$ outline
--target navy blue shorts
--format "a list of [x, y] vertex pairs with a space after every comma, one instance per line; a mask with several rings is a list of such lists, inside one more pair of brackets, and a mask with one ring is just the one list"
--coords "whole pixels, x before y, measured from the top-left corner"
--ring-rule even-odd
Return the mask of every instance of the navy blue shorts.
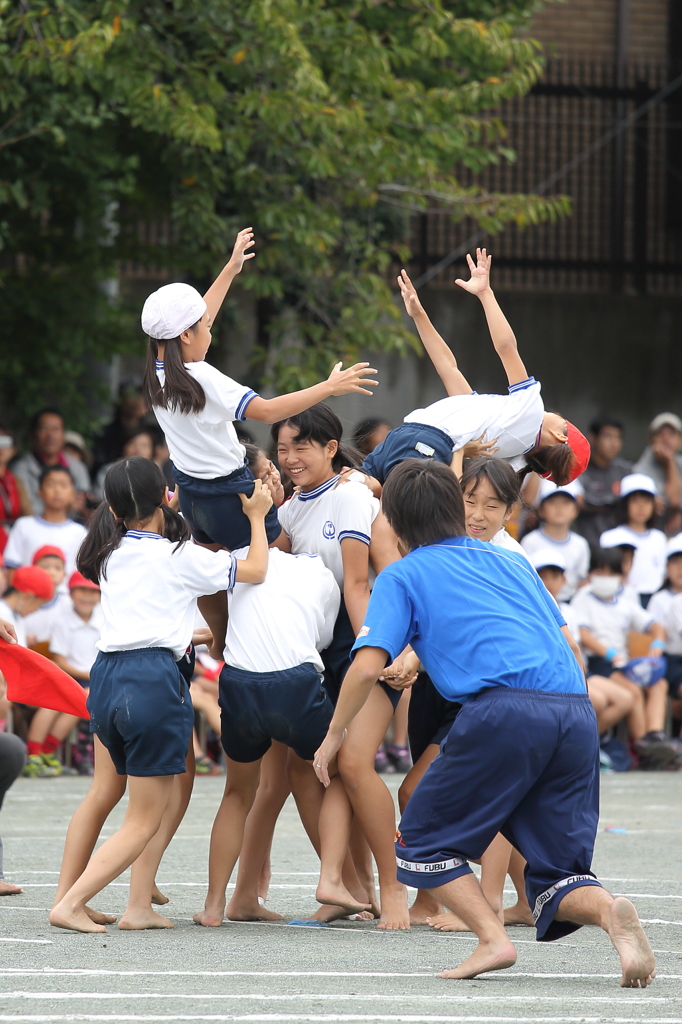
[[443, 431], [433, 426], [409, 422], [404, 423], [390, 431], [385, 440], [378, 445], [365, 459], [362, 468], [383, 485], [390, 472], [395, 466], [409, 458], [433, 459], [449, 466], [452, 460], [453, 450], [453, 440]]
[[669, 696], [673, 699], [678, 699], [682, 698], [682, 655], [666, 654], [667, 661], [666, 678], [669, 685]]
[[[324, 668], [323, 685], [329, 696], [334, 706], [336, 706], [344, 677], [351, 663], [351, 650], [355, 642], [356, 637], [344, 602], [342, 598], [331, 644], [321, 652]], [[383, 681], [378, 682], [390, 700], [394, 711], [399, 701], [403, 691], [397, 690]]]
[[333, 706], [321, 682], [317, 669], [311, 664], [306, 664], [278, 672], [255, 673], [224, 665], [219, 680], [219, 701], [221, 709], [221, 742], [227, 757], [241, 763], [251, 763], [262, 758], [275, 740], [293, 749], [302, 760], [310, 761], [325, 738], [333, 715]]
[[109, 752], [118, 774], [145, 777], [182, 774], [186, 771], [185, 763], [194, 724], [194, 715], [188, 685], [171, 651], [163, 648], [144, 648], [110, 653], [99, 653], [90, 674], [90, 689], [87, 704], [90, 715], [90, 731], [96, 734]]
[[598, 675], [608, 679], [616, 670], [611, 662], [602, 656], [594, 655], [589, 655], [587, 659], [587, 668], [586, 673], [588, 680], [591, 675]]
[[596, 717], [587, 694], [551, 693], [502, 687], [484, 691], [462, 707], [440, 752], [418, 784], [400, 822], [396, 848], [399, 880], [412, 887], [434, 889], [470, 872], [468, 860], [478, 860], [500, 831], [526, 859], [525, 890], [534, 916], [538, 940], [551, 941], [575, 931], [580, 925], [553, 920], [560, 900], [575, 887], [600, 884], [590, 869], [599, 816], [599, 748]]
[[[194, 478], [173, 467], [174, 476], [179, 489], [180, 510], [189, 525], [194, 539], [202, 544], [217, 543], [230, 550], [246, 547], [250, 544], [251, 534], [250, 522], [243, 510], [239, 494], [252, 495], [254, 477], [247, 464], [228, 476], [207, 480]], [[282, 533], [274, 504], [266, 516], [265, 522], [268, 542], [272, 543]]]
[[462, 705], [448, 700], [441, 695], [425, 672], [421, 672], [412, 688], [408, 716], [408, 739], [413, 763], [417, 762], [429, 745], [435, 744], [440, 745], [447, 736]]

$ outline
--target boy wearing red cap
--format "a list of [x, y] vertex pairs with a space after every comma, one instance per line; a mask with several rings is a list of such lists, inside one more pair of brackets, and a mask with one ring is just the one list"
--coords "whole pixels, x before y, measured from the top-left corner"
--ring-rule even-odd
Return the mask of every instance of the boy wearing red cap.
[[24, 621], [27, 637], [28, 646], [34, 647], [38, 643], [49, 643], [56, 623], [65, 608], [70, 606], [70, 599], [65, 591], [66, 555], [62, 549], [53, 545], [44, 545], [37, 550], [33, 557], [33, 564], [45, 570], [52, 578], [55, 590], [53, 598], [36, 611], [29, 614]]
[[26, 630], [23, 618], [39, 608], [53, 597], [54, 589], [53, 581], [47, 572], [37, 566], [24, 566], [14, 572], [11, 585], [0, 600], [0, 618], [11, 622], [15, 629], [18, 642], [23, 646], [27, 646]]

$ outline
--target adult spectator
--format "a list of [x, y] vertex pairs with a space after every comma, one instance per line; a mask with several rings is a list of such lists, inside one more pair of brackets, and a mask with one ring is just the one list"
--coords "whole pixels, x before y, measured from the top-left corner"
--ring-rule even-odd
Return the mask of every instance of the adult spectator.
[[580, 478], [584, 494], [580, 513], [575, 525], [576, 531], [582, 535], [592, 547], [598, 546], [600, 534], [617, 525], [616, 505], [620, 492], [620, 481], [632, 471], [632, 464], [620, 456], [623, 439], [623, 424], [617, 419], [606, 414], [597, 418], [590, 424], [589, 435], [591, 454], [588, 466]]
[[44, 504], [39, 492], [41, 476], [48, 466], [62, 466], [70, 471], [77, 494], [76, 512], [85, 508], [86, 495], [90, 488], [90, 480], [88, 470], [82, 461], [64, 452], [65, 436], [64, 421], [61, 413], [54, 409], [46, 408], [37, 413], [33, 418], [30, 425], [31, 443], [31, 450], [18, 458], [12, 465], [12, 471], [17, 479], [21, 481], [26, 489], [33, 513], [39, 515], [43, 512]]
[[32, 510], [27, 491], [23, 484], [7, 467], [16, 454], [14, 439], [9, 431], [0, 424], [0, 556], [4, 550], [7, 542], [10, 527], [19, 516], [31, 514]]
[[126, 440], [141, 427], [146, 413], [145, 403], [140, 389], [124, 382], [119, 389], [119, 396], [112, 421], [105, 427], [102, 434], [96, 443], [95, 453], [97, 465], [111, 463], [120, 457], [120, 453]]
[[[130, 458], [136, 456], [152, 460], [154, 455], [154, 435], [152, 430], [147, 428], [140, 428], [133, 432], [124, 442], [121, 450], [117, 455], [117, 460], [121, 458]], [[104, 481], [109, 470], [114, 463], [113, 461], [102, 466], [98, 471], [93, 488], [96, 499], [101, 502], [104, 498]]]
[[682, 495], [682, 419], [672, 412], [663, 412], [655, 417], [649, 425], [649, 444], [633, 468], [633, 472], [645, 474], [653, 479], [656, 485], [664, 516], [663, 528], [670, 535], [677, 533], [682, 526], [680, 507]]

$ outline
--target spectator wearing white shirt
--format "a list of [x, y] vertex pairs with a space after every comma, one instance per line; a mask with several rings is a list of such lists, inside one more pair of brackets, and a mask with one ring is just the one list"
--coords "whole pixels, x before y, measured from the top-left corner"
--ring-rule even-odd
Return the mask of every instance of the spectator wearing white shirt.
[[76, 556], [86, 532], [83, 526], [69, 518], [76, 496], [70, 469], [60, 465], [44, 468], [40, 481], [39, 493], [42, 501], [42, 514], [20, 517], [12, 526], [4, 554], [6, 565], [11, 569], [32, 564], [36, 551], [44, 546], [57, 546], [66, 554], [66, 572], [70, 575], [75, 569]]
[[667, 549], [667, 572], [662, 589], [653, 595], [647, 610], [665, 628], [666, 640], [665, 648], [667, 663], [666, 676], [669, 687], [669, 694], [673, 702], [673, 716], [677, 719], [682, 718], [682, 533], [668, 541]]
[[70, 599], [65, 590], [65, 569], [66, 557], [63, 551], [55, 545], [45, 545], [36, 551], [33, 557], [33, 563], [48, 572], [53, 581], [55, 590], [54, 595], [50, 601], [45, 602], [41, 608], [25, 617], [25, 624], [29, 647], [42, 643], [49, 643], [54, 627], [64, 608], [70, 606]]
[[621, 480], [620, 512], [622, 524], [601, 534], [600, 547], [607, 548], [629, 544], [636, 549], [628, 576], [629, 583], [638, 593], [642, 606], [646, 608], [651, 595], [661, 587], [664, 578], [666, 559], [666, 537], [662, 531], [654, 528], [656, 488], [653, 479], [641, 473], [632, 473]]
[[54, 591], [52, 579], [46, 571], [36, 566], [26, 566], [17, 569], [13, 576], [12, 583], [0, 600], [0, 618], [11, 622], [15, 629], [18, 643], [23, 646], [27, 646], [27, 638], [24, 619], [27, 615], [36, 610], [52, 598]]
[[539, 551], [548, 548], [555, 550], [556, 557], [565, 565], [565, 583], [558, 600], [565, 602], [571, 599], [588, 574], [590, 555], [589, 545], [583, 537], [570, 529], [578, 514], [578, 501], [582, 491], [579, 480], [560, 488], [544, 478], [540, 483], [538, 513], [542, 525], [522, 538], [521, 545], [531, 558]]

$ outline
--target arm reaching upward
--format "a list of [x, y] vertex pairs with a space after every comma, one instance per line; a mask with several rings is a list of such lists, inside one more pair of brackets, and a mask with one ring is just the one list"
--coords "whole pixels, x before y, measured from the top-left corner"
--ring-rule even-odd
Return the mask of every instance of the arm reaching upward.
[[515, 335], [500, 307], [490, 285], [489, 279], [492, 256], [487, 254], [486, 249], [478, 248], [476, 252], [477, 259], [476, 264], [468, 253], [467, 260], [471, 273], [470, 280], [457, 279], [455, 283], [463, 289], [478, 297], [482, 304], [495, 350], [500, 358], [508, 378], [509, 386], [527, 379], [528, 374], [519, 354]]
[[434, 327], [420, 302], [416, 291], [404, 268], [397, 279], [407, 313], [414, 321], [425, 349], [446, 389], [448, 396], [471, 394], [473, 390], [458, 367], [456, 359], [450, 348]]
[[255, 257], [255, 253], [246, 251], [254, 244], [253, 230], [249, 227], [238, 233], [230, 259], [204, 296], [210, 319], [210, 324], [214, 321], [221, 307], [227, 293], [235, 277], [241, 272], [244, 262]]

